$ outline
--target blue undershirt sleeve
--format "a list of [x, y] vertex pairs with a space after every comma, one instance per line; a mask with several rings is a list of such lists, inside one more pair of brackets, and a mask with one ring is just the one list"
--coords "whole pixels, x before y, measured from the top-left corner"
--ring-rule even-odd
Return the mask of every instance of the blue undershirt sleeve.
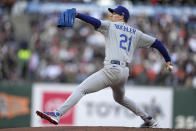
[[155, 41], [151, 46], [151, 47], [155, 48], [161, 53], [164, 58], [166, 62], [171, 61], [171, 59], [168, 53], [168, 52], [164, 46], [161, 42], [161, 40], [160, 42], [157, 38]]
[[80, 18], [79, 19], [84, 21], [94, 26], [95, 29], [98, 29], [100, 27], [101, 23], [101, 21], [100, 20], [90, 16], [84, 14], [78, 13], [77, 12], [76, 18]]

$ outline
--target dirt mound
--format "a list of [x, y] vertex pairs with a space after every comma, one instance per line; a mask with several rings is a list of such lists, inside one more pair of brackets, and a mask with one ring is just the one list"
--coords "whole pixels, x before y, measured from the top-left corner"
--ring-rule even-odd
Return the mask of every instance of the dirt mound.
[[56, 127], [30, 127], [18, 128], [14, 128], [0, 129], [0, 131], [196, 131], [196, 130], [186, 129], [166, 129], [160, 128], [162, 129], [158, 128], [138, 128], [122, 127], [93, 127], [77, 126], [58, 126]]

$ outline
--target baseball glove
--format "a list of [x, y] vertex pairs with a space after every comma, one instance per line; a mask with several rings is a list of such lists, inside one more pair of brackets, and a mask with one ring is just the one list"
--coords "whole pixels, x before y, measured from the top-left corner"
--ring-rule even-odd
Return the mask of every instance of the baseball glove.
[[70, 9], [68, 9], [64, 11], [64, 12], [60, 14], [60, 18], [59, 18], [57, 27], [62, 28], [60, 29], [64, 29], [66, 27], [73, 27], [74, 25], [75, 19], [76, 9], [74, 8]]

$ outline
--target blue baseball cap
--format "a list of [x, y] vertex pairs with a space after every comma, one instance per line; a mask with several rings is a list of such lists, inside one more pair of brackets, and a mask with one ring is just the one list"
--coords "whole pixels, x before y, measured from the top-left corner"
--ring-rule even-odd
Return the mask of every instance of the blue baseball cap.
[[130, 16], [128, 9], [122, 6], [118, 6], [118, 7], [114, 9], [108, 8], [109, 12], [113, 13], [114, 12], [120, 15], [124, 16], [124, 18], [127, 22]]

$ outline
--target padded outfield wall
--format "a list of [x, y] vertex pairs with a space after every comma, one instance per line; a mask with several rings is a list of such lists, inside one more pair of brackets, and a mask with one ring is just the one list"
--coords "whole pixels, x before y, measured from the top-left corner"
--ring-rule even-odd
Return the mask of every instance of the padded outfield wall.
[[[35, 110], [39, 109], [49, 111], [54, 109], [64, 102], [65, 99], [73, 92], [77, 85], [61, 84], [54, 84], [39, 83], [31, 85], [32, 84], [18, 85], [14, 84], [4, 85], [0, 84], [0, 128], [19, 127], [24, 127], [31, 126], [35, 127], [40, 126], [51, 126], [47, 122], [40, 119], [35, 114]], [[196, 98], [196, 90], [192, 90], [184, 89], [182, 90], [163, 87], [164, 88], [149, 86], [150, 87], [134, 86], [126, 86], [126, 95], [144, 109], [155, 117], [159, 122], [162, 128], [192, 128], [196, 129], [196, 106], [195, 102]], [[141, 119], [137, 117], [132, 113], [127, 110], [118, 104], [114, 102], [111, 89], [108, 88], [96, 93], [87, 95], [75, 106], [64, 116], [59, 125], [74, 126], [113, 126], [134, 127], [138, 127], [142, 123]]]
[[[141, 125], [143, 121], [138, 117], [134, 115], [134, 114], [115, 102], [112, 95], [112, 89], [108, 88], [95, 93], [84, 96], [79, 103], [75, 106], [67, 113], [63, 117], [60, 122], [61, 126], [67, 125], [78, 126], [118, 126], [133, 127], [137, 127]], [[145, 110], [154, 116], [159, 122], [162, 128], [171, 128], [172, 126], [173, 96], [173, 92], [171, 88], [143, 87], [142, 86], [135, 88], [130, 86], [126, 88], [126, 96], [127, 96], [134, 101]], [[45, 85], [47, 84], [35, 84], [33, 88], [32, 103], [32, 112], [31, 117], [32, 119], [31, 124], [33, 127], [42, 126], [49, 126], [49, 123], [41, 119], [35, 115], [35, 111], [38, 110], [52, 111], [62, 104], [75, 89], [76, 85], [69, 85], [51, 84]]]
[[24, 83], [19, 85], [19, 84], [12, 83], [2, 84], [1, 82], [0, 87], [0, 128], [17, 127], [31, 126], [30, 125], [30, 121], [31, 103], [31, 93], [32, 93], [31, 89], [31, 84], [24, 84]]

